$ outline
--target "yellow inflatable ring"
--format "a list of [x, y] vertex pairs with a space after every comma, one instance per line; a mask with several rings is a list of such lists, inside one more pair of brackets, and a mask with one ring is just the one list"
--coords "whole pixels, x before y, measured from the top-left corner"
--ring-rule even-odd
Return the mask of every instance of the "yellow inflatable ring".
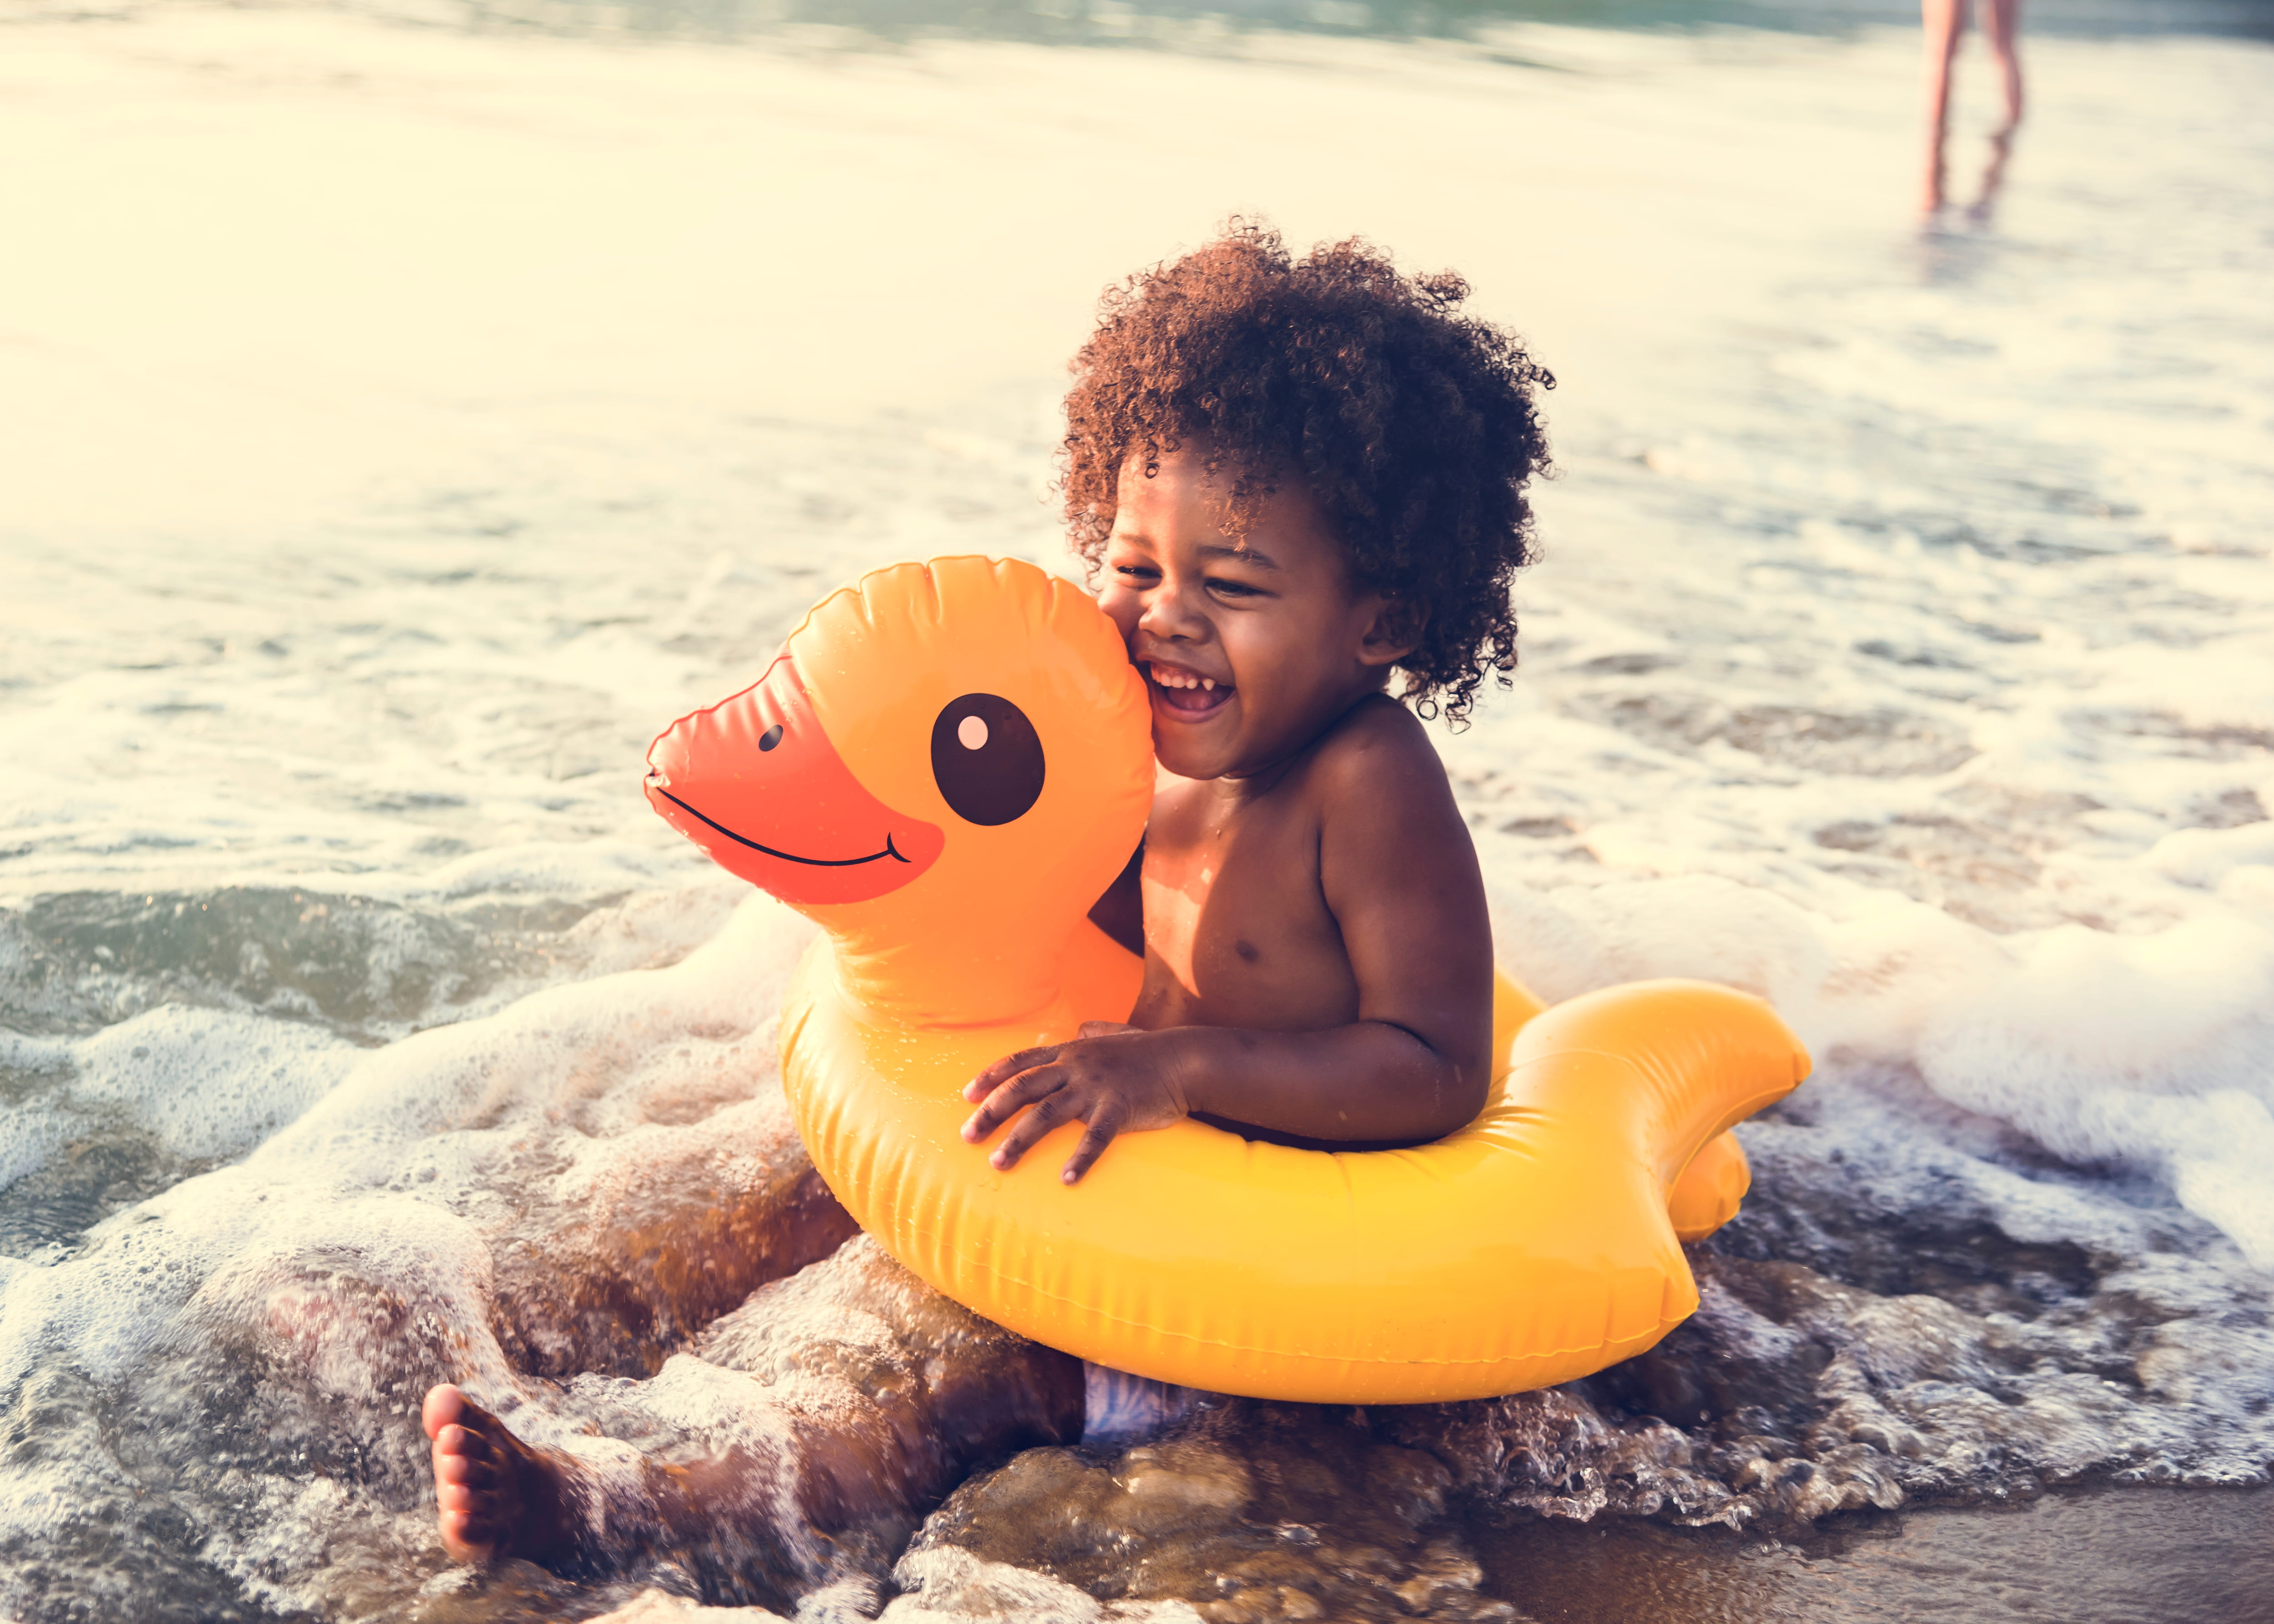
[[1686, 1208], [1684, 1229], [1710, 1228], [1734, 1210], [1746, 1172], [1727, 1128], [1792, 1090], [1810, 1069], [1806, 1052], [1760, 1000], [1702, 982], [1614, 988], [1544, 1011], [1505, 982], [1496, 1014], [1507, 1058], [1483, 1115], [1459, 1133], [1420, 1149], [1335, 1154], [1253, 1142], [1196, 1122], [1122, 1137], [1077, 1186], [1057, 1177], [1080, 1124], [1065, 1125], [1006, 1174], [960, 1138], [963, 1085], [990, 1061], [1130, 1009], [1140, 967], [1084, 917], [1141, 834], [1152, 789], [1148, 700], [1112, 627], [1079, 589], [1025, 564], [955, 557], [877, 571], [814, 608], [759, 684], [674, 725], [651, 748], [647, 791], [657, 809], [724, 865], [806, 913], [827, 933], [794, 978], [780, 1021], [783, 1080], [806, 1145], [826, 1184], [878, 1244], [945, 1295], [1036, 1341], [1124, 1371], [1217, 1391], [1294, 1401], [1407, 1403], [1495, 1395], [1576, 1378], [1649, 1348], [1697, 1306], [1668, 1200]]

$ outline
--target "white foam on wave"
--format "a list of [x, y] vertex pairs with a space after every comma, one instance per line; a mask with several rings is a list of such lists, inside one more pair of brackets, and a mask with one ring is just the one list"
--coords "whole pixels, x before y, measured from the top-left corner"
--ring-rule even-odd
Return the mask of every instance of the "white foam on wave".
[[[2161, 838], [2146, 855], [2149, 865], [2180, 883], [2216, 890], [2223, 901], [2254, 898], [2258, 883], [2274, 868], [2274, 822], [2263, 822], [2225, 829], [2186, 829]], [[2227, 889], [2231, 878], [2237, 886], [2231, 898]]]
[[251, 1149], [325, 1094], [355, 1062], [360, 1051], [322, 1031], [229, 1011], [162, 1006], [66, 1047], [74, 1070], [65, 1097], [72, 1107], [115, 1111], [151, 1134], [171, 1154], [192, 1161], [233, 1155]]
[[[97, 1225], [61, 1259], [0, 1261], [0, 1392], [34, 1393], [60, 1378], [93, 1383], [141, 1415], [155, 1447], [180, 1462], [184, 1513], [208, 1524], [207, 1555], [282, 1605], [324, 1605], [326, 1560], [384, 1566], [432, 1530], [431, 1511], [378, 1515], [369, 1496], [418, 1479], [417, 1403], [430, 1381], [454, 1379], [511, 1410], [523, 1433], [610, 1462], [623, 1455], [517, 1372], [493, 1335], [499, 1248], [537, 1211], [597, 1227], [637, 1231], [674, 1204], [726, 1199], [732, 1169], [783, 1132], [772, 1066], [772, 1014], [812, 927], [769, 899], [749, 894], [724, 929], [668, 969], [613, 974], [534, 993], [500, 1011], [365, 1050], [252, 1017], [168, 1008], [80, 1042], [48, 1044], [43, 1059], [68, 1070], [79, 1109], [117, 1112], [186, 1155], [258, 1146], [235, 1163], [182, 1182]], [[83, 1417], [58, 1423], [41, 1470], [11, 1472], [0, 1500], [0, 1540], [52, 1538], [107, 1492], [148, 1495]], [[230, 1370], [261, 1371], [262, 1415], [249, 1417], [251, 1461], [230, 1466], [196, 1436], [199, 1393]], [[371, 1482], [311, 1487], [295, 1461], [308, 1449], [379, 1451]], [[214, 1471], [229, 1474], [241, 1516], [222, 1513]]]
[[1941, 1009], [1916, 1053], [1922, 1073], [1946, 1099], [2014, 1124], [2058, 1156], [2077, 1163], [2138, 1167], [2163, 1176], [2183, 1204], [2225, 1231], [2258, 1267], [2274, 1271], [2274, 1184], [2266, 1176], [2274, 1129], [2274, 931], [2235, 916], [2198, 916], [2150, 936], [2120, 937], [2067, 926], [2021, 945], [2009, 969]]
[[1815, 915], [1773, 894], [1707, 877], [1542, 893], [1501, 888], [1495, 894], [1496, 941], [1510, 971], [1551, 999], [1628, 980], [1686, 975], [1735, 984], [1770, 999], [1820, 1058], [1845, 1065], [1884, 1060], [1914, 1066], [1937, 1094], [1969, 1111], [2007, 1123], [2072, 1164], [2130, 1169], [2162, 1178], [2181, 1204], [2225, 1232], [2255, 1266], [2274, 1271], [2274, 1184], [2266, 1178], [2274, 1122], [2274, 931], [2231, 912], [2208, 913], [2149, 936], [2117, 936], [2072, 926], [1999, 938], [1919, 905], [1897, 905], [1839, 921]]
[[0, 1115], [0, 1189], [52, 1162], [68, 1146], [79, 1124], [64, 1113], [19, 1103]]
[[42, 1040], [0, 1031], [0, 1064], [26, 1075], [32, 1084], [0, 1118], [0, 1190], [69, 1154], [74, 1144], [124, 1128], [184, 1162], [208, 1162], [246, 1153], [323, 1095], [355, 1061], [359, 1050], [327, 1032], [243, 1013], [167, 1004], [106, 1027], [83, 1040]]
[[[690, 1033], [739, 1034], [768, 1019], [810, 928], [763, 898], [747, 903], [702, 949], [666, 972], [619, 974], [535, 992], [497, 1015], [427, 1030], [376, 1049], [358, 1048], [316, 1030], [248, 1015], [167, 1006], [79, 1041], [13, 1039], [10, 1063], [52, 1068], [62, 1081], [38, 1108], [11, 1113], [8, 1123], [51, 1121], [85, 1132], [88, 1116], [105, 1111], [188, 1159], [243, 1154], [233, 1165], [180, 1184], [90, 1232], [79, 1257], [34, 1274], [57, 1291], [50, 1308], [79, 1295], [69, 1277], [116, 1252], [154, 1244], [137, 1237], [153, 1222], [184, 1239], [171, 1274], [195, 1258], [198, 1278], [231, 1252], [237, 1231], [297, 1246], [328, 1230], [377, 1238], [388, 1229], [351, 1206], [401, 1178], [425, 1185], [455, 1162], [454, 1193], [500, 1145], [510, 1147], [531, 1123], [558, 1124], [579, 1101], [616, 1100], [614, 1127], [635, 1123], [658, 1050], [667, 1064]], [[148, 1317], [116, 1283], [84, 1291], [88, 1302], [125, 1303], [130, 1323]], [[73, 1336], [74, 1353], [110, 1369], [130, 1355]], [[0, 1306], [0, 1323], [16, 1324], [25, 1299], [11, 1294]], [[461, 1250], [412, 1237], [403, 1244], [407, 1253]], [[749, 1077], [726, 1085], [747, 1094]]]

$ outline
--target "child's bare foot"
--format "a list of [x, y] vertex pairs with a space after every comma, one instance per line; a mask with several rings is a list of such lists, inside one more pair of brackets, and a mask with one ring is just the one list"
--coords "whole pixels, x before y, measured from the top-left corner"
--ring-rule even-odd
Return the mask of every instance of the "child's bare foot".
[[561, 1462], [528, 1447], [455, 1386], [443, 1383], [429, 1390], [422, 1411], [423, 1428], [431, 1440], [440, 1529], [447, 1552], [457, 1561], [484, 1561], [505, 1554], [540, 1560], [558, 1552], [567, 1541]]

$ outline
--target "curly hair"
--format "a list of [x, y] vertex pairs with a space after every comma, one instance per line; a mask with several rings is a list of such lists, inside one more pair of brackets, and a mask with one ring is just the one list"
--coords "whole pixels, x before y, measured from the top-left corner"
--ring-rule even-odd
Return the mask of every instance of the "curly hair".
[[1515, 335], [1458, 310], [1470, 288], [1454, 273], [1402, 277], [1387, 253], [1353, 237], [1292, 260], [1276, 229], [1234, 217], [1222, 237], [1174, 261], [1136, 274], [1103, 296], [1098, 327], [1073, 358], [1060, 479], [1072, 544], [1094, 571], [1111, 530], [1124, 462], [1141, 456], [1149, 474], [1161, 458], [1189, 444], [1204, 454], [1209, 477], [1229, 469], [1231, 530], [1245, 533], [1280, 479], [1299, 479], [1328, 518], [1345, 553], [1354, 590], [1382, 592], [1407, 617], [1402, 631], [1417, 643], [1399, 662], [1404, 698], [1421, 714], [1464, 725], [1487, 669], [1506, 674], [1517, 664], [1512, 576], [1535, 556], [1527, 480], [1550, 473], [1546, 437], [1533, 395], [1555, 384]]

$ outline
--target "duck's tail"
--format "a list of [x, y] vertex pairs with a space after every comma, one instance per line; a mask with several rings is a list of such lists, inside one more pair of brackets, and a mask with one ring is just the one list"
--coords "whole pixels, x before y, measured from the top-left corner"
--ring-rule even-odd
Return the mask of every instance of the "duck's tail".
[[1728, 1221], [1751, 1180], [1743, 1151], [1726, 1131], [1793, 1091], [1812, 1069], [1809, 1053], [1766, 1002], [1723, 986], [1699, 981], [1660, 981], [1621, 985], [1556, 1005], [1525, 1021], [1512, 1047], [1509, 1087], [1513, 1097], [1530, 1086], [1553, 1087], [1561, 1067], [1530, 1064], [1558, 1055], [1594, 1054], [1618, 1057], [1633, 1069], [1633, 1143], [1670, 1199], [1672, 1222], [1682, 1239], [1695, 1239]]
[[[1693, 1243], [1713, 1234], [1736, 1215], [1751, 1181], [1747, 1155], [1732, 1132], [1722, 1131], [1709, 1137], [1680, 1164], [1668, 1191], [1668, 1213], [1678, 1240]], [[1515, 1062], [1517, 1041], [1549, 1006], [1502, 968], [1495, 971], [1493, 1083], [1499, 1089]], [[1709, 994], [1728, 994], [1728, 989], [1696, 983], [1664, 981], [1624, 987], [1576, 1001], [1581, 1006], [1602, 999], [1630, 1011], [1623, 1015], [1598, 1017], [1608, 1027], [1582, 1024], [1591, 1047], [1600, 1043], [1622, 1050], [1637, 1019], [1626, 1000], [1634, 993], [1704, 987]], [[1810, 1066], [1807, 1054], [1788, 1033], [1784, 1035], [1795, 1057], [1795, 1083], [1806, 1076]], [[1678, 1026], [1689, 1010], [1661, 1004], [1658, 1020], [1667, 1026]], [[1637, 1056], [1640, 1063], [1663, 1074], [1673, 1056], [1653, 1063]], [[1718, 1056], [1729, 1056], [1728, 1046], [1719, 1041], [1711, 1046]], [[1740, 995], [1728, 995], [1748, 1007], [1758, 1004]], [[1742, 1108], [1736, 1121], [1760, 1107]], [[1716, 1001], [1716, 1008], [1732, 1007], [1725, 996]], [[1694, 1044], [1686, 1057], [1696, 1059]]]
[[1699, 1241], [1713, 1234], [1736, 1216], [1751, 1184], [1751, 1169], [1745, 1152], [1733, 1132], [1725, 1132], [1706, 1142], [1672, 1185], [1668, 1199], [1668, 1213], [1677, 1239], [1685, 1243]]

